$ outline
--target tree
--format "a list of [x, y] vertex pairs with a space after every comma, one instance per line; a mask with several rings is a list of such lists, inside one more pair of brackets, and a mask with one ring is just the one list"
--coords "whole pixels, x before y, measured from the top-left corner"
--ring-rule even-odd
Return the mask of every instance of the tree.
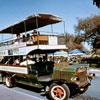
[[95, 4], [99, 9], [100, 7], [100, 1], [98, 0], [93, 0], [93, 4]]
[[83, 45], [82, 45], [80, 36], [73, 36], [72, 34], [68, 34], [67, 32], [66, 37], [66, 46], [68, 47], [68, 51], [75, 49], [82, 49], [83, 51], [84, 47]]
[[100, 38], [99, 40], [100, 34], [100, 16], [92, 16], [90, 17], [89, 17], [85, 19], [80, 19], [78, 20], [78, 24], [79, 25], [75, 26], [75, 30], [78, 36], [79, 35], [81, 37], [82, 41], [86, 41], [92, 45], [94, 49], [95, 48], [96, 50], [96, 47], [97, 49], [100, 44]]

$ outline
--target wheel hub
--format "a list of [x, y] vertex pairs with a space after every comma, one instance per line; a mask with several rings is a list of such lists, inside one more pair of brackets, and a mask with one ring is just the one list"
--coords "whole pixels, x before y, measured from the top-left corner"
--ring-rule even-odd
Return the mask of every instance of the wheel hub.
[[55, 96], [61, 99], [64, 95], [64, 91], [60, 88], [59, 87], [55, 88], [53, 92]]

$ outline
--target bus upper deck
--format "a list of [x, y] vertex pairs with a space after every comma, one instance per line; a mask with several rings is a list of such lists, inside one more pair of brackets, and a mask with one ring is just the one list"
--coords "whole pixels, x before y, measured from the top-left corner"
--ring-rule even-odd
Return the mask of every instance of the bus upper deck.
[[54, 16], [50, 14], [35, 14], [31, 16], [30, 16], [23, 20], [19, 22], [15, 23], [15, 24], [1, 30], [0, 31], [1, 34], [4, 33], [17, 34], [25, 32], [36, 29], [43, 27], [47, 25], [58, 23], [63, 21], [63, 19], [59, 17]]
[[[0, 29], [0, 34], [9, 34], [16, 35], [16, 38], [14, 38], [8, 41], [7, 39], [7, 41], [1, 40], [4, 41], [0, 43], [0, 56], [7, 56], [22, 55], [26, 55], [33, 50], [37, 49], [46, 50], [51, 50], [66, 49], [66, 47], [63, 41], [63, 43], [59, 42], [59, 40], [60, 42], [62, 37], [64, 41], [64, 37], [55, 35], [41, 35], [39, 30], [38, 32], [39, 27], [40, 28], [52, 24], [58, 23], [63, 21], [63, 19], [50, 14], [36, 14], [31, 16], [30, 16], [23, 20], [8, 27], [1, 30]], [[29, 32], [28, 34], [26, 33]]]

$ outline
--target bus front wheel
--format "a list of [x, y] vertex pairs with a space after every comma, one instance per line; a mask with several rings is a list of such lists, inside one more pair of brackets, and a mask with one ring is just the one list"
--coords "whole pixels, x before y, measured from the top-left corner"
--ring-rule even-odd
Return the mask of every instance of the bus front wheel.
[[50, 99], [55, 100], [68, 100], [68, 99], [70, 95], [70, 91], [67, 85], [65, 84], [59, 85], [55, 83], [53, 83], [50, 87], [49, 91], [49, 95]]

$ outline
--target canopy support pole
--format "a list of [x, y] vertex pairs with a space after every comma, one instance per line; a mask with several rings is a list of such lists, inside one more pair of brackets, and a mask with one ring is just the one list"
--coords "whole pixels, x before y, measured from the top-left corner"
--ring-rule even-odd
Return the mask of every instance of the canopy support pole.
[[38, 18], [36, 16], [36, 23], [37, 35], [37, 44], [39, 50], [39, 37], [38, 26]]
[[51, 32], [53, 36], [53, 25], [51, 23]]
[[[13, 33], [13, 27], [11, 27], [11, 34], [12, 32]], [[13, 55], [13, 62], [14, 64], [14, 60], [15, 60]], [[12, 35], [12, 39], [13, 38], [13, 34]], [[12, 42], [14, 43], [14, 39]], [[9, 57], [9, 56], [8, 55], [8, 57]], [[8, 59], [9, 61], [9, 58]]]
[[24, 21], [24, 29], [26, 35], [26, 21]]

